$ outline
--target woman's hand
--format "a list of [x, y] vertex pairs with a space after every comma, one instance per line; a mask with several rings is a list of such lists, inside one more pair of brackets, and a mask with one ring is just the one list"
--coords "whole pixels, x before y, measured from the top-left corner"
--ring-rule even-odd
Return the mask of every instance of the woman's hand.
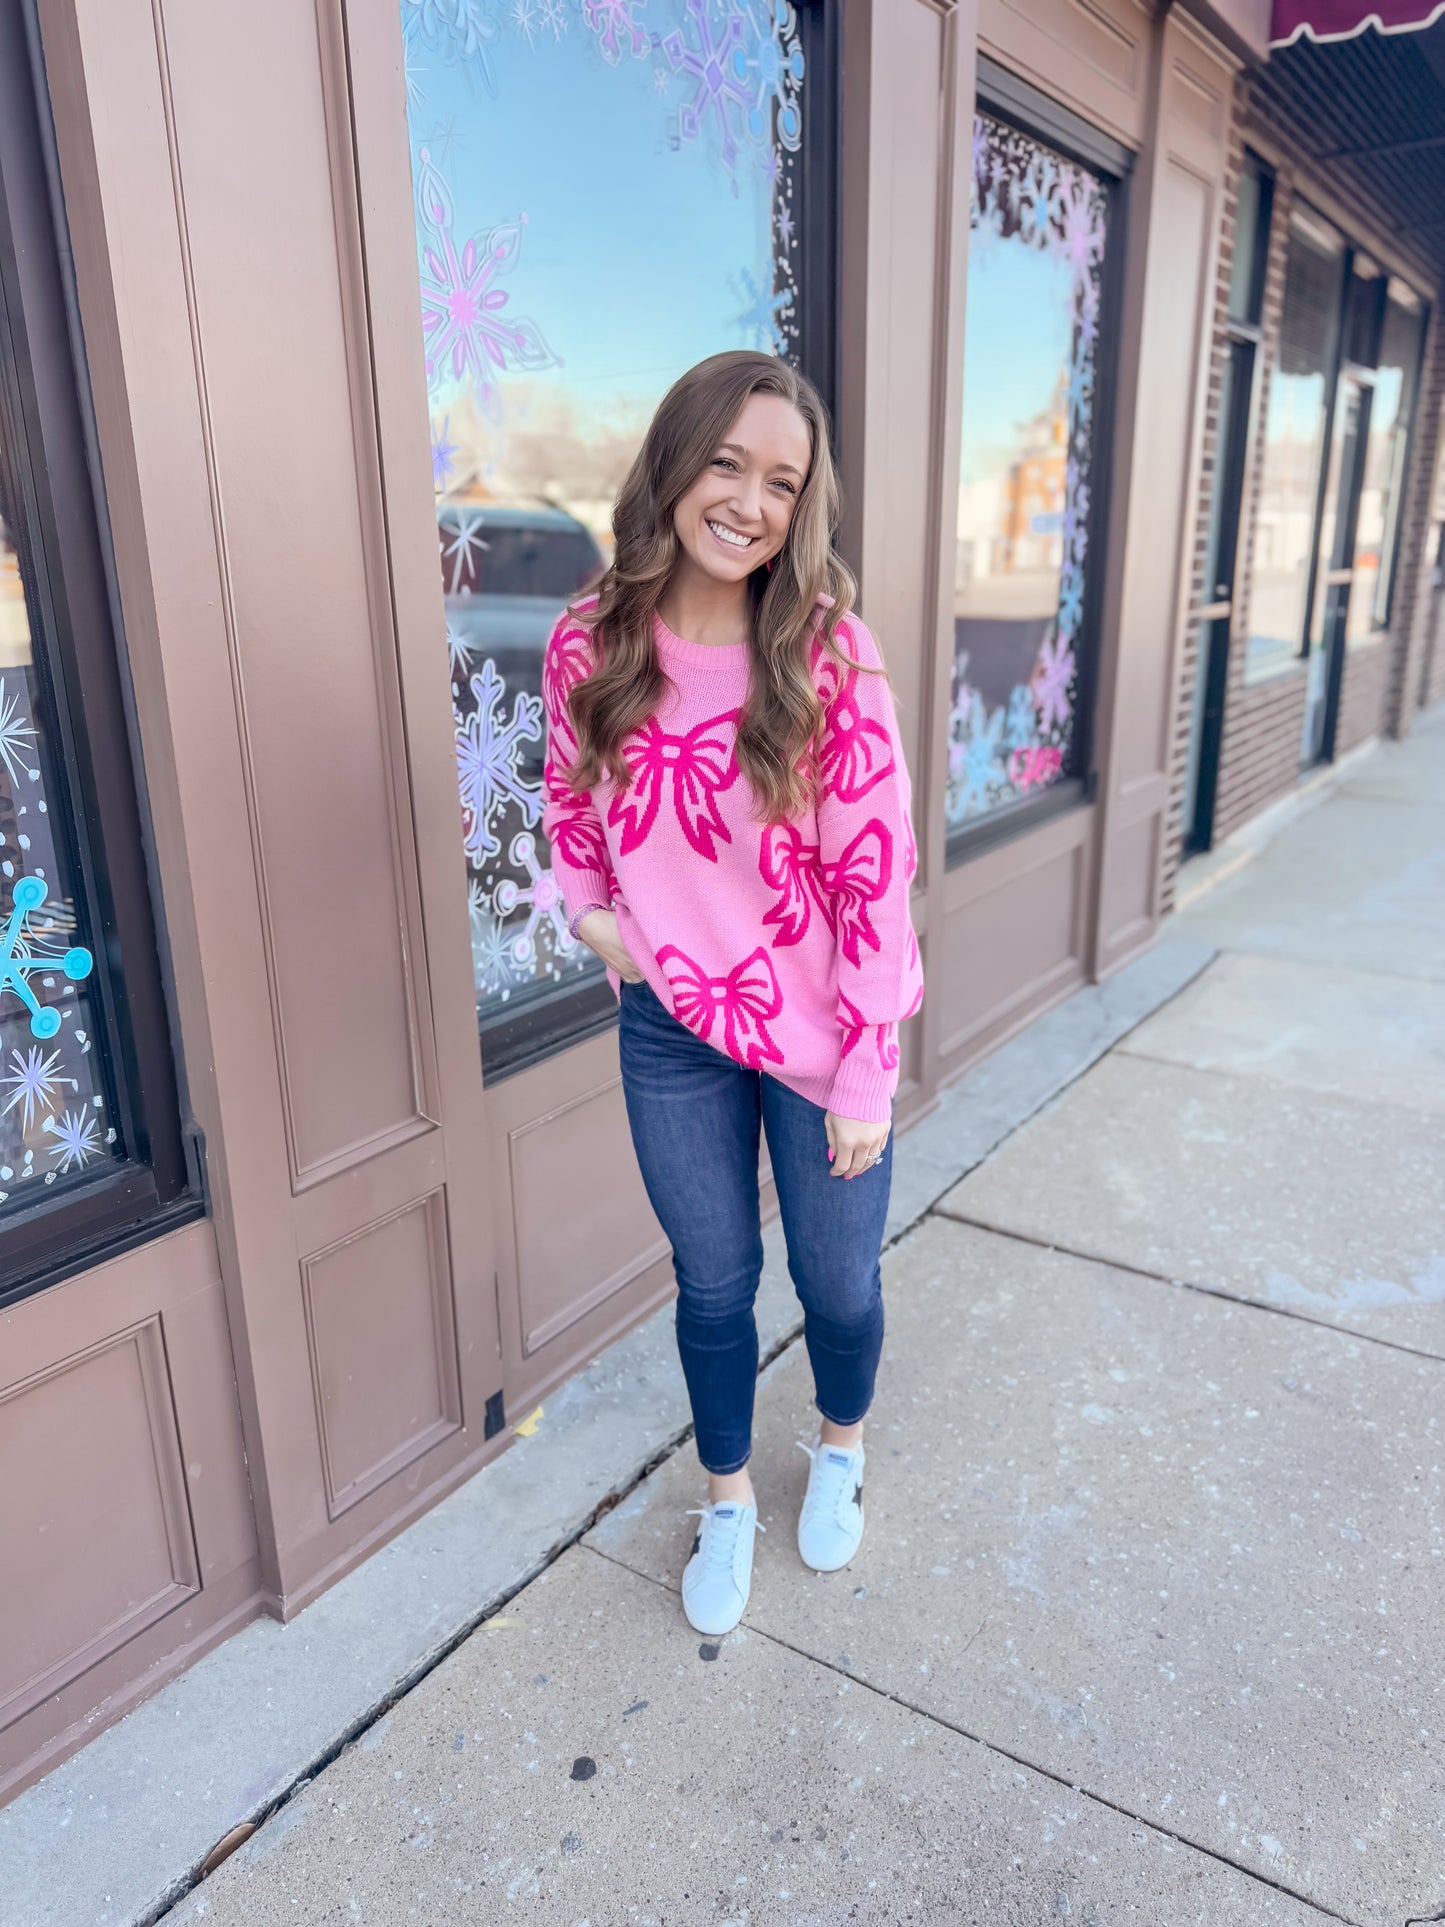
[[862, 1173], [881, 1156], [889, 1134], [890, 1125], [873, 1123], [838, 1116], [830, 1110], [825, 1113], [825, 1125], [832, 1162], [830, 1176], [849, 1178]]
[[638, 984], [643, 981], [641, 974], [622, 941], [615, 911], [596, 909], [583, 916], [577, 926], [577, 934], [585, 944], [625, 981]]

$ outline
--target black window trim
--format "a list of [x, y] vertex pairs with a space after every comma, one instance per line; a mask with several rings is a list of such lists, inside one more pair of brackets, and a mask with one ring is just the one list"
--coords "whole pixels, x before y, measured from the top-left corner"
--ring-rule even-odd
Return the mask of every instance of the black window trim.
[[1069, 761], [1062, 776], [1041, 794], [1018, 799], [948, 830], [945, 842], [945, 868], [951, 871], [1001, 843], [1030, 832], [1056, 816], [1092, 804], [1098, 788], [1094, 754], [1108, 512], [1111, 501], [1119, 317], [1134, 154], [1131, 150], [1022, 80], [984, 54], [977, 61], [976, 97], [978, 107], [1089, 169], [1102, 181], [1108, 198], [1108, 239], [1101, 278], [1095, 415], [1090, 466], [1089, 556], [1098, 560], [1086, 570], [1083, 609], [1076, 646], [1078, 688]]
[[27, 543], [35, 564], [27, 598], [36, 630], [35, 664], [55, 716], [55, 756], [63, 772], [71, 810], [52, 814], [57, 837], [64, 835], [96, 965], [92, 979], [116, 1111], [112, 1116], [130, 1156], [96, 1167], [89, 1180], [42, 1194], [0, 1221], [0, 1308], [204, 1213], [204, 1185], [198, 1135], [182, 1129], [178, 1068], [135, 744], [92, 413], [34, 0], [4, 0], [0, 16], [0, 372], [23, 488]]

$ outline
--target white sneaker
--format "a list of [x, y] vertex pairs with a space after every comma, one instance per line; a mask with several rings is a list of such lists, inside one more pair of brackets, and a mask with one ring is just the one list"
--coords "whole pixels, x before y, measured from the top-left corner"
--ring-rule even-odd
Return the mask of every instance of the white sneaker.
[[857, 1551], [864, 1529], [863, 1495], [864, 1453], [861, 1442], [849, 1449], [820, 1442], [814, 1447], [798, 1441], [812, 1461], [808, 1484], [798, 1523], [798, 1549], [805, 1563], [818, 1572], [835, 1571], [847, 1565]]
[[701, 1520], [682, 1579], [682, 1601], [686, 1617], [695, 1630], [716, 1637], [734, 1630], [747, 1606], [750, 1586], [755, 1532], [763, 1529], [758, 1522], [756, 1504], [744, 1505], [735, 1500], [710, 1503], [688, 1514]]

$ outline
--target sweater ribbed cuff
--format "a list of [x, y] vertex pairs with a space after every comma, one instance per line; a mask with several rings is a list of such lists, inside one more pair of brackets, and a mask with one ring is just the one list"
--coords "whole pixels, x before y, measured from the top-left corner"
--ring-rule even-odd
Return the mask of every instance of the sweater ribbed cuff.
[[587, 907], [609, 907], [612, 900], [608, 879], [600, 869], [577, 869], [570, 866], [557, 865], [556, 873], [569, 921]]
[[858, 1062], [850, 1055], [841, 1062], [832, 1086], [827, 1108], [836, 1115], [864, 1122], [883, 1124], [891, 1122], [893, 1097], [898, 1079], [898, 1069], [884, 1070], [875, 1060]]

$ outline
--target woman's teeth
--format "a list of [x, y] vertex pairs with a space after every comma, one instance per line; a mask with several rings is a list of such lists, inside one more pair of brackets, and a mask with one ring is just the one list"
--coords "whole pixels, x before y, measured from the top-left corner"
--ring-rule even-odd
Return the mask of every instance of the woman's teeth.
[[735, 547], [744, 548], [750, 546], [756, 538], [738, 533], [715, 521], [708, 519], [707, 526], [718, 538]]

